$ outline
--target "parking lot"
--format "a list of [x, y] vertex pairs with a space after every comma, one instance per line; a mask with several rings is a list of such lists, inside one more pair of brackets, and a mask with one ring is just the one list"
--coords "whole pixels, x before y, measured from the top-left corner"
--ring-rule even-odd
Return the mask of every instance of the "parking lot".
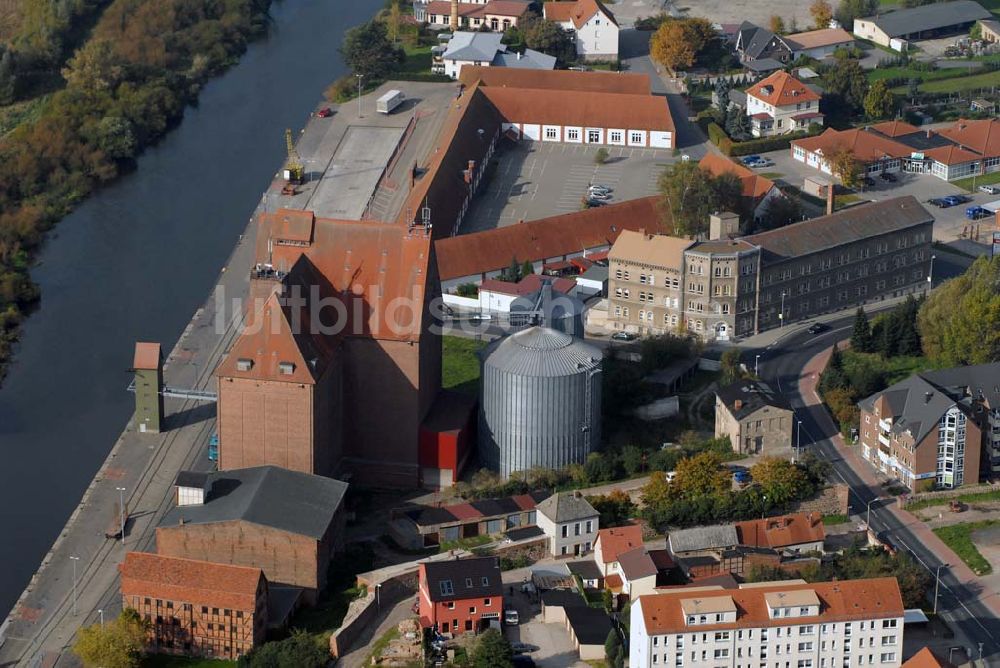
[[[894, 182], [883, 181], [878, 176], [874, 177], [875, 185], [857, 193], [861, 199], [876, 201], [908, 195], [916, 197], [935, 217], [934, 234], [935, 240], [951, 244], [963, 238], [963, 234], [974, 233], [977, 226], [980, 231], [980, 240], [985, 242], [987, 231], [994, 229], [992, 219], [986, 218], [976, 221], [966, 220], [965, 211], [968, 206], [1000, 200], [1000, 196], [979, 192], [971, 194], [952, 184], [928, 174], [912, 174], [900, 172], [894, 174], [898, 180]], [[761, 155], [775, 162], [773, 166], [757, 170], [778, 182], [802, 188], [805, 177], [816, 176], [834, 180], [834, 178], [793, 159], [787, 149]], [[938, 208], [928, 203], [929, 199], [945, 197], [949, 195], [970, 195], [972, 202], [947, 208]]]
[[505, 596], [505, 607], [517, 610], [520, 618], [519, 625], [504, 625], [504, 634], [512, 642], [526, 643], [538, 648], [528, 654], [539, 668], [589, 668], [588, 664], [580, 660], [564, 624], [544, 624], [541, 617], [541, 607], [537, 595], [523, 593], [520, 588], [522, 570], [504, 572], [504, 583], [513, 586], [513, 594]]
[[607, 147], [610, 156], [603, 165], [594, 163], [599, 146], [523, 141], [499, 151], [496, 157], [499, 164], [486, 187], [475, 198], [462, 224], [462, 234], [514, 224], [521, 220], [531, 220], [580, 210], [589, 184], [603, 184], [614, 190], [610, 203], [618, 202], [656, 194], [658, 178], [664, 168], [676, 160], [669, 149]]

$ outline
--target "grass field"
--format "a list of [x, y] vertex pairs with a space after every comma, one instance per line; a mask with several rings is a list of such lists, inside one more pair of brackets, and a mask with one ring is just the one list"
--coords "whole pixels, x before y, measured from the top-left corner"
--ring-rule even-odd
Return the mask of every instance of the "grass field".
[[451, 389], [469, 394], [478, 394], [480, 370], [479, 360], [476, 352], [484, 346], [477, 340], [453, 336], [442, 336], [443, 351], [442, 372], [442, 384], [445, 389]]
[[824, 515], [822, 519], [824, 525], [834, 525], [843, 524], [849, 522], [850, 518], [846, 515], [840, 514], [833, 514], [829, 515]]
[[994, 501], [1000, 501], [1000, 490], [991, 490], [989, 491], [969, 493], [947, 498], [943, 497], [920, 500], [907, 504], [906, 509], [910, 511], [918, 510], [930, 507], [948, 505], [953, 499], [965, 503], [987, 502]]
[[1000, 171], [994, 172], [972, 178], [972, 177], [951, 182], [952, 184], [971, 192], [982, 185], [992, 185], [1000, 183]]
[[431, 53], [432, 45], [420, 45], [415, 47], [404, 47], [406, 57], [404, 62], [399, 68], [398, 72], [411, 74], [422, 73], [430, 73], [432, 61]]
[[145, 668], [227, 668], [237, 666], [236, 662], [232, 661], [209, 659], [200, 659], [159, 654], [146, 656], [142, 661], [141, 665]]
[[929, 93], [955, 92], [1000, 86], [1000, 70], [977, 75], [960, 77], [927, 82], [920, 85], [920, 90]]
[[990, 564], [977, 549], [971, 538], [973, 532], [995, 526], [1000, 525], [1000, 520], [984, 520], [975, 522], [935, 528], [934, 533], [944, 542], [978, 575], [985, 575], [993, 572]]

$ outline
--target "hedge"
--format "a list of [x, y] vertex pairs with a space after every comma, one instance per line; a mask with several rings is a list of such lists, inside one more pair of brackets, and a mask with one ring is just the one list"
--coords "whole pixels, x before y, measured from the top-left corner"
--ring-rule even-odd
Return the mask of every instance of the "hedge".
[[[799, 132], [773, 137], [764, 138], [735, 143], [731, 143], [731, 150], [726, 154], [732, 156], [740, 156], [786, 149], [790, 149], [790, 142], [794, 140], [819, 134], [818, 132], [810, 132]], [[726, 150], [720, 144], [720, 149]]]
[[720, 148], [721, 151], [727, 156], [731, 154], [734, 145], [721, 126], [714, 122], [710, 122], [707, 127], [708, 135], [711, 142]]

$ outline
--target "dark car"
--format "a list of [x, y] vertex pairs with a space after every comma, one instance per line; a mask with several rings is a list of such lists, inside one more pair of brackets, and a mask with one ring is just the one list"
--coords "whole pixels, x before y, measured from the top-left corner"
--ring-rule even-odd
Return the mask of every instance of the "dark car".
[[608, 202], [600, 199], [588, 198], [585, 203], [589, 207], [599, 207], [607, 205]]
[[928, 203], [937, 207], [942, 208], [946, 206], [942, 198], [933, 198], [928, 200]]
[[893, 173], [887, 172], [883, 172], [880, 174], [880, 178], [885, 181], [893, 182], [897, 181], [897, 177]]
[[811, 334], [818, 334], [828, 330], [829, 326], [822, 323], [815, 323], [809, 327], [807, 331]]
[[863, 184], [867, 187], [873, 187], [876, 185], [875, 180], [868, 176], [864, 176], [862, 180]]
[[629, 332], [617, 332], [611, 335], [610, 339], [614, 341], [624, 341], [626, 342], [635, 340], [638, 336], [634, 334]]
[[536, 665], [533, 659], [529, 656], [522, 654], [517, 654], [512, 657], [511, 661], [514, 668], [535, 668]]

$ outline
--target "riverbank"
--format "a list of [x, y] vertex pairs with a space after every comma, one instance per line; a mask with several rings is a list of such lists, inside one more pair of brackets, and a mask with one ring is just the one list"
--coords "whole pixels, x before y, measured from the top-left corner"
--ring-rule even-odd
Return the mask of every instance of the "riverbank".
[[[15, 362], [0, 392], [0, 530], [6, 539], [0, 543], [0, 615], [10, 610], [71, 515], [131, 415], [133, 397], [125, 391], [135, 339], [159, 341], [169, 352], [187, 328], [211, 328], [206, 320], [190, 326], [193, 306], [202, 302], [219, 278], [222, 261], [231, 251], [284, 156], [284, 128], [299, 129], [314, 110], [321, 90], [345, 70], [336, 48], [343, 30], [370, 17], [382, 4], [381, 0], [366, 0], [348, 5], [287, 0], [272, 7], [273, 25], [268, 37], [252, 44], [240, 63], [204, 87], [197, 106], [186, 108], [182, 124], [139, 158], [136, 170], [82, 203], [61, 224], [43, 248], [33, 273], [44, 294], [37, 311], [27, 320]], [[191, 356], [182, 343], [174, 364], [175, 373], [184, 368], [189, 382], [210, 370], [204, 360]]]

